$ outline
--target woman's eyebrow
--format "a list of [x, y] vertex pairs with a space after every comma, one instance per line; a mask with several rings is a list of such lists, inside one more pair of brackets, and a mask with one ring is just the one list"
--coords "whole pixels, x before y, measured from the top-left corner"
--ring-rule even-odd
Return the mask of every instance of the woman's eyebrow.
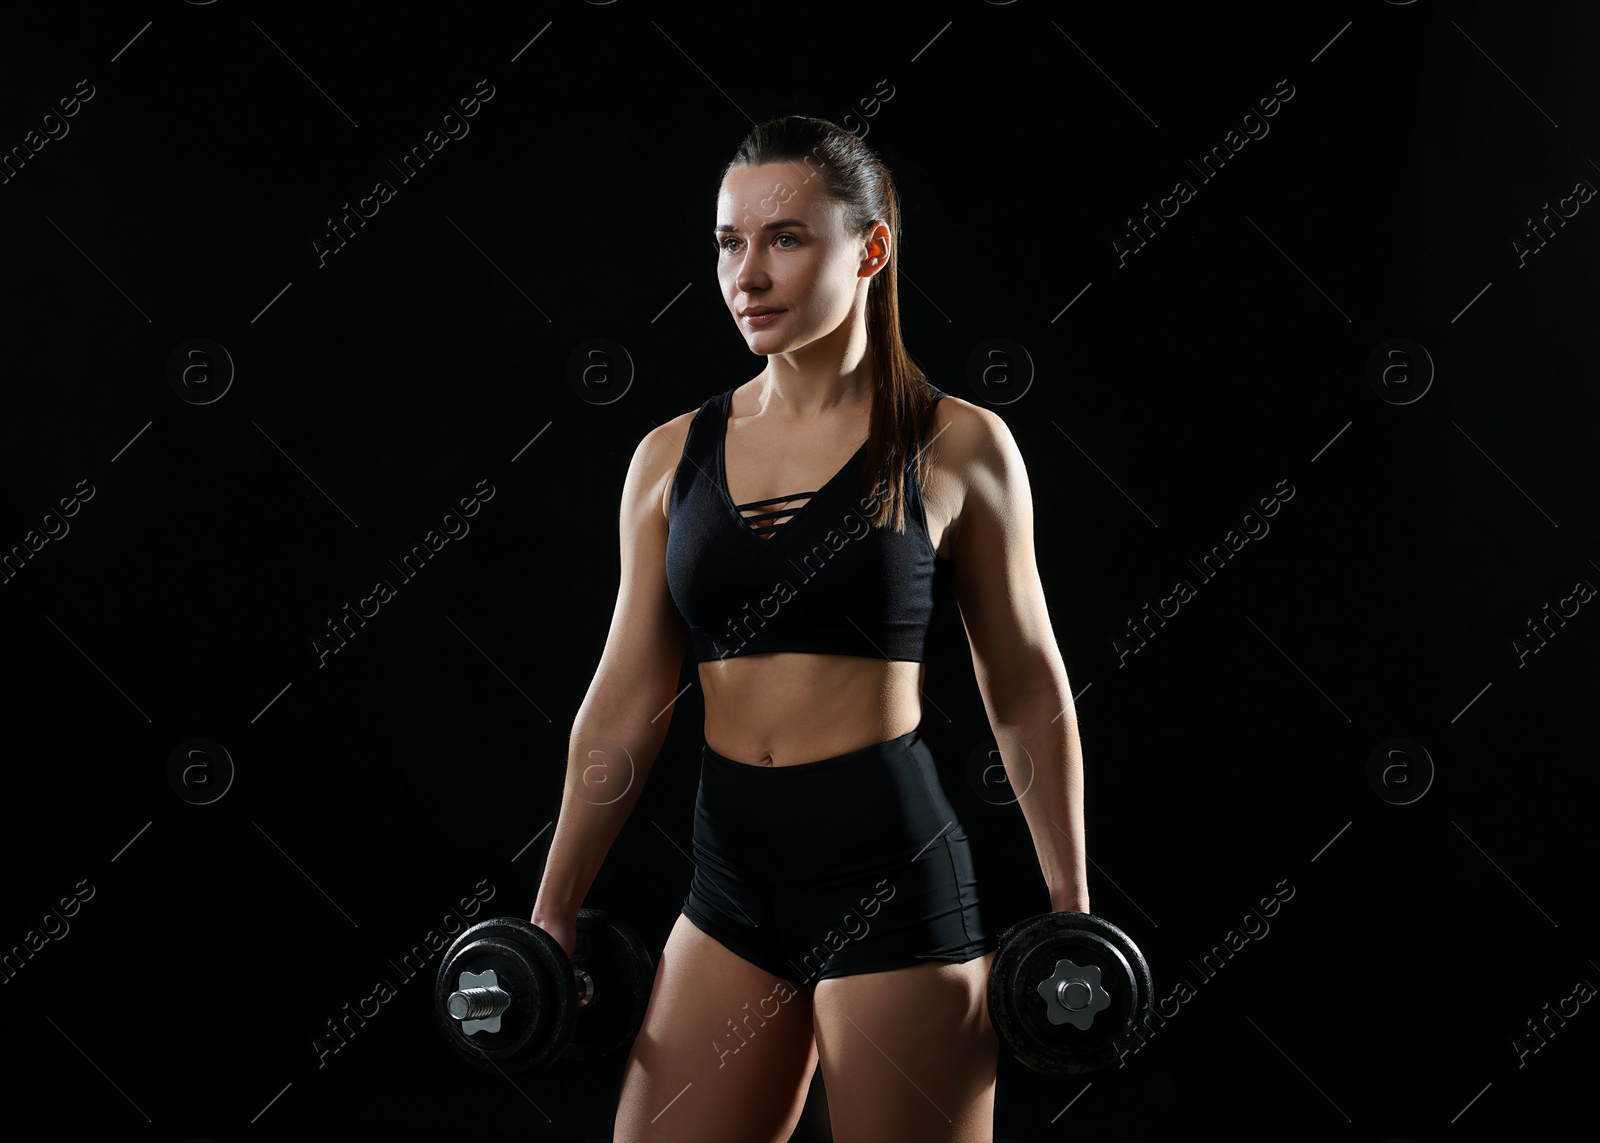
[[[812, 229], [800, 219], [791, 218], [766, 223], [761, 226], [760, 230], [767, 231], [782, 228], [793, 228]], [[730, 223], [722, 223], [715, 228], [715, 233], [737, 233], [737, 227]]]

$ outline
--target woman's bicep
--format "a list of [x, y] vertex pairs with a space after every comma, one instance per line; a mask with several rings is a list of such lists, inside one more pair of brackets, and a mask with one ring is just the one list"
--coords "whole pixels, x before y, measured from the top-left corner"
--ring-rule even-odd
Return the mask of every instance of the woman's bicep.
[[667, 520], [663, 512], [664, 493], [681, 451], [682, 432], [673, 432], [673, 421], [648, 433], [634, 452], [624, 486], [619, 514], [620, 576], [615, 606], [595, 685], [614, 686], [620, 696], [649, 696], [651, 701], [671, 696], [676, 687], [689, 632], [668, 589], [666, 570]]

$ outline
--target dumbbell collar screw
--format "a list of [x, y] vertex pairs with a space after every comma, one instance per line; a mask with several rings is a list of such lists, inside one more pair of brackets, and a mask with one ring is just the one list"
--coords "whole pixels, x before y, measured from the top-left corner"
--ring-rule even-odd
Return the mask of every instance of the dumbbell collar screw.
[[1045, 999], [1048, 1018], [1052, 1024], [1070, 1023], [1080, 1030], [1088, 1030], [1093, 1022], [1095, 1014], [1110, 1006], [1111, 999], [1102, 986], [1100, 967], [1096, 965], [1080, 966], [1065, 957], [1057, 960], [1054, 975], [1040, 982], [1037, 992]]
[[458, 989], [447, 998], [446, 1009], [449, 1015], [460, 1022], [460, 1030], [469, 1037], [479, 1031], [496, 1032], [501, 1030], [503, 1014], [511, 1002], [511, 996], [499, 987], [495, 970], [489, 969], [482, 973], [462, 972], [458, 979]]

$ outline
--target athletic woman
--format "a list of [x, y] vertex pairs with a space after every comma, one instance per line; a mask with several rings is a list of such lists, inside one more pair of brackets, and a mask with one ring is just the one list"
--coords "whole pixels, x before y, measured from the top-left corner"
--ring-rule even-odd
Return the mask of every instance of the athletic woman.
[[835, 1143], [974, 1143], [991, 1140], [998, 1041], [987, 1016], [986, 979], [998, 941], [982, 922], [970, 845], [920, 735], [927, 630], [949, 595], [958, 603], [991, 727], [1033, 838], [1053, 910], [1087, 911], [1080, 747], [1074, 708], [1035, 563], [1030, 489], [1021, 455], [1003, 419], [931, 385], [902, 345], [897, 304], [899, 209], [890, 173], [859, 138], [824, 120], [791, 116], [757, 125], [722, 174], [713, 239], [720, 292], [750, 351], [765, 359], [762, 372], [647, 433], [632, 457], [621, 504], [621, 585], [607, 643], [572, 732], [565, 794], [532, 919], [572, 953], [578, 908], [637, 798], [666, 735], [685, 649], [693, 650], [706, 710], [690, 891], [662, 952], [646, 1016], [626, 1065], [614, 1130], [615, 1143], [785, 1143], [795, 1128], [819, 1061]]

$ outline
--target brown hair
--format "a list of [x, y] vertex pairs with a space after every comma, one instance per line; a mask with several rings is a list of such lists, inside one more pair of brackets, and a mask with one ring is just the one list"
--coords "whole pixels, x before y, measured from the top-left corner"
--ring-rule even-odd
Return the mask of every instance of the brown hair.
[[891, 235], [889, 261], [870, 281], [866, 313], [866, 331], [875, 385], [862, 491], [869, 524], [905, 532], [905, 473], [908, 461], [915, 458], [920, 486], [929, 463], [922, 445], [931, 422], [933, 404], [925, 375], [903, 344], [898, 308], [898, 273], [901, 232], [899, 200], [891, 174], [875, 152], [857, 136], [826, 119], [791, 114], [760, 123], [748, 133], [721, 174], [724, 178], [733, 167], [804, 162], [803, 182], [819, 175], [821, 196], [844, 206], [846, 229], [864, 235], [877, 220], [885, 223]]

